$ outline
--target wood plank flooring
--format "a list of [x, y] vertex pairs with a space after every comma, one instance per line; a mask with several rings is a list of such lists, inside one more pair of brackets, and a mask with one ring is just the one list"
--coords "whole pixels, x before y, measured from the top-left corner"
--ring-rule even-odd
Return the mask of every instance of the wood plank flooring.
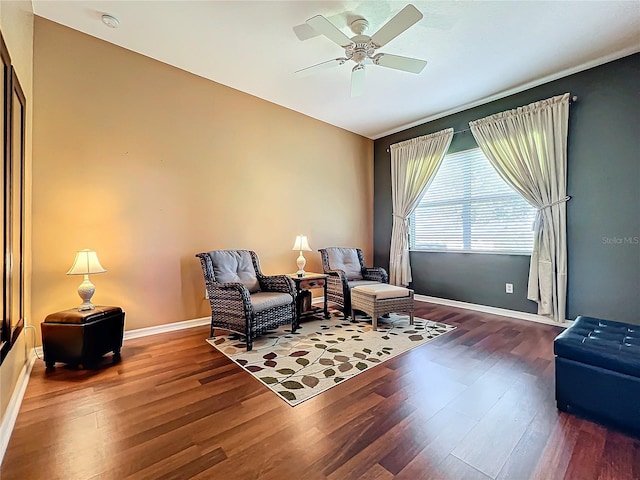
[[126, 341], [120, 364], [112, 365], [109, 356], [97, 370], [75, 370], [62, 366], [47, 372], [41, 359], [36, 362], [0, 472], [1, 480], [20, 479], [262, 479], [267, 480], [306, 479], [402, 479], [627, 480], [640, 479], [640, 440], [556, 410], [554, 399], [554, 371], [552, 341], [561, 328], [416, 301], [416, 316], [458, 326], [457, 330], [384, 363], [293, 408], [206, 343], [208, 326]]

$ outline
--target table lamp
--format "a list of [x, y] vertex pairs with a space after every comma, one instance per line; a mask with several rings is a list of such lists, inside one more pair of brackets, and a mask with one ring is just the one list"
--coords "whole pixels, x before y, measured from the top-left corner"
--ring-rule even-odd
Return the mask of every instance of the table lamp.
[[96, 307], [91, 303], [91, 299], [95, 291], [95, 287], [89, 279], [89, 274], [105, 273], [106, 271], [99, 262], [96, 252], [88, 249], [77, 251], [74, 263], [66, 275], [84, 275], [84, 279], [78, 288], [78, 294], [84, 302], [78, 307], [78, 311], [92, 310]]
[[298, 277], [303, 277], [305, 274], [304, 268], [306, 264], [306, 260], [303, 255], [302, 251], [312, 251], [308, 243], [307, 236], [303, 235], [298, 235], [295, 240], [292, 250], [299, 251], [299, 256], [297, 259], [297, 263], [298, 269], [297, 273]]

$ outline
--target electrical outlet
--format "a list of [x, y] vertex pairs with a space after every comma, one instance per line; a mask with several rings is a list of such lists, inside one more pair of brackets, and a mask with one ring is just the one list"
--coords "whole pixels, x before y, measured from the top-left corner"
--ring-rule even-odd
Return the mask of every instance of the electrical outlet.
[[513, 284], [509, 283], [506, 283], [505, 285], [505, 289], [507, 294], [512, 294], [513, 292]]

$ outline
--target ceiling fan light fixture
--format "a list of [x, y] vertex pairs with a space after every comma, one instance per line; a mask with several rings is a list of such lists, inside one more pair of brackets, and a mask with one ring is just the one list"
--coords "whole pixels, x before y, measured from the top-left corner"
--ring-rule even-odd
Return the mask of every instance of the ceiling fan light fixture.
[[353, 61], [356, 65], [352, 68], [351, 83], [351, 96], [357, 96], [362, 95], [364, 88], [364, 80], [365, 76], [364, 63], [370, 63], [387, 68], [418, 74], [422, 71], [427, 62], [423, 60], [378, 52], [375, 51], [392, 40], [423, 18], [422, 13], [414, 6], [409, 4], [384, 24], [377, 32], [370, 36], [363, 34], [369, 25], [367, 20], [361, 17], [356, 18], [348, 24], [355, 36], [349, 38], [335, 25], [322, 15], [317, 15], [307, 20], [307, 25], [316, 31], [344, 49], [345, 58], [331, 60], [299, 70], [295, 73], [306, 74], [330, 66], [341, 65], [347, 61]]
[[362, 35], [369, 25], [369, 23], [365, 18], [360, 18], [355, 20], [350, 24], [350, 28], [355, 35]]
[[109, 27], [114, 29], [118, 27], [120, 23], [118, 19], [114, 16], [109, 14], [102, 14], [101, 19], [104, 24]]

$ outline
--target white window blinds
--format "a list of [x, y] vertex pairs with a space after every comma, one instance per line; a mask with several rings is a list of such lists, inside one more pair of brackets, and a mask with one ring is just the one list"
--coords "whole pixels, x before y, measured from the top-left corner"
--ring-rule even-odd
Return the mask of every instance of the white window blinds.
[[495, 253], [531, 254], [533, 245], [533, 222], [537, 211], [500, 178], [479, 148], [464, 151], [446, 155], [433, 181], [410, 218], [410, 249], [417, 250], [461, 251]]

